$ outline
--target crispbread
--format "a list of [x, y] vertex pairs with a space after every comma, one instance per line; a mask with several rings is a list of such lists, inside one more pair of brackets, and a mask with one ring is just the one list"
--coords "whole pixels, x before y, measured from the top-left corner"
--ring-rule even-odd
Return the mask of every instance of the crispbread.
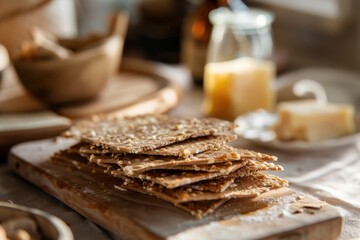
[[193, 171], [214, 172], [218, 172], [229, 167], [235, 163], [237, 162], [235, 161], [229, 161], [225, 162], [211, 164], [207, 164], [191, 165], [175, 165], [166, 167], [166, 169], [173, 170]]
[[189, 192], [185, 190], [181, 189], [173, 191], [173, 193], [181, 202], [209, 200], [213, 199], [232, 198], [252, 197], [267, 191], [287, 186], [287, 182], [279, 177], [267, 174], [257, 173], [249, 176], [241, 177], [237, 178], [231, 186], [223, 192], [219, 193], [216, 193], [204, 191], [195, 191]]
[[103, 164], [102, 163], [96, 164], [91, 163], [84, 157], [79, 154], [74, 153], [72, 150], [68, 149], [67, 150], [56, 152], [50, 159], [50, 161], [53, 161], [63, 165], [66, 165], [68, 167], [74, 167], [78, 170], [83, 170], [85, 169], [91, 172], [96, 173], [94, 172], [101, 173], [110, 173], [110, 171], [114, 170], [113, 165]]
[[267, 174], [257, 173], [249, 176], [237, 178], [229, 188], [222, 192], [214, 192], [193, 190], [186, 187], [174, 189], [167, 189], [150, 181], [124, 177], [125, 181], [120, 187], [125, 189], [129, 189], [134, 191], [143, 192], [145, 188], [147, 194], [154, 195], [160, 198], [173, 203], [173, 204], [177, 204], [186, 202], [197, 201], [212, 200], [229, 198], [233, 198], [254, 197], [264, 192], [275, 189], [287, 186], [287, 181], [275, 176]]
[[228, 177], [222, 177], [206, 181], [202, 181], [195, 183], [189, 185], [190, 188], [201, 191], [220, 192], [222, 192], [226, 190], [234, 181], [236, 178], [237, 177], [232, 177], [226, 176]]
[[189, 157], [194, 155], [200, 153], [204, 152], [208, 150], [216, 150], [221, 148], [225, 143], [233, 141], [237, 139], [237, 135], [221, 135], [217, 136], [211, 136], [195, 138], [188, 139], [184, 141], [172, 144], [165, 147], [155, 149], [142, 152], [142, 154], [151, 155], [173, 156], [184, 157]]
[[60, 164], [72, 171], [79, 170], [79, 176], [87, 180], [87, 174], [94, 174], [94, 178], [108, 188], [114, 187], [123, 190], [133, 190], [138, 192], [156, 196], [171, 203], [195, 216], [200, 218], [213, 211], [229, 199], [234, 198], [251, 198], [266, 191], [287, 186], [287, 181], [275, 176], [264, 174], [260, 172], [270, 170], [277, 171], [283, 168], [273, 163], [278, 158], [269, 155], [243, 149], [233, 148], [224, 143], [237, 139], [231, 132], [235, 124], [226, 121], [215, 119], [198, 119], [194, 118], [180, 119], [163, 115], [145, 115], [128, 118], [99, 118], [91, 120], [80, 121], [69, 131], [65, 135], [79, 140], [79, 144], [57, 153], [52, 156], [53, 164]]
[[[227, 175], [237, 170], [245, 165], [247, 163], [244, 161], [240, 161], [218, 172], [213, 172], [191, 171], [180, 171], [158, 170], [154, 170], [130, 176], [141, 179], [148, 180], [161, 185], [165, 187], [170, 189], [197, 182], [215, 178], [221, 176]], [[127, 175], [125, 171], [124, 172], [120, 171], [115, 171], [110, 172], [115, 176], [119, 177]]]
[[230, 177], [240, 177], [250, 175], [254, 173], [254, 172], [263, 171], [282, 171], [283, 169], [283, 167], [270, 162], [263, 162], [255, 160], [248, 160], [245, 166], [241, 168], [237, 171], [235, 171], [229, 174]]
[[128, 118], [100, 119], [80, 121], [67, 132], [64, 136], [80, 138], [83, 141], [90, 143], [96, 146], [101, 146], [105, 148], [111, 149], [111, 152], [122, 153], [138, 153], [144, 151], [151, 150], [191, 138], [221, 134], [233, 130], [234, 124], [227, 121], [211, 118], [198, 119], [196, 118], [187, 118], [181, 119], [172, 117], [165, 115], [147, 115]]
[[[187, 157], [209, 150], [214, 150], [218, 149], [226, 143], [232, 141], [236, 140], [237, 136], [235, 135], [220, 135], [218, 136], [210, 136], [194, 138], [189, 139], [166, 146], [158, 148], [151, 150], [140, 152], [137, 154], [150, 155], [170, 156], [183, 157]], [[94, 146], [90, 144], [86, 144], [80, 148], [79, 152], [85, 154], [107, 154], [112, 153], [110, 149], [99, 147]]]
[[228, 147], [223, 146], [220, 150], [210, 150], [196, 155], [188, 158], [181, 158], [166, 156], [133, 155], [123, 155], [119, 154], [113, 155], [90, 155], [82, 154], [90, 159], [89, 160], [93, 162], [117, 164], [122, 167], [125, 172], [129, 175], [146, 171], [154, 169], [163, 169], [169, 166], [176, 165], [182, 165], [205, 164], [212, 164], [218, 162], [222, 162], [234, 160], [240, 160], [240, 154], [234, 151], [229, 151]]
[[270, 163], [252, 160], [247, 160], [246, 165], [231, 173], [230, 174], [213, 179], [198, 182], [194, 183], [188, 185], [188, 187], [198, 190], [216, 192], [223, 192], [233, 183], [236, 178], [248, 176], [260, 171], [282, 171], [284, 167]]
[[277, 161], [277, 157], [275, 156], [249, 150], [246, 149], [236, 148], [228, 146], [228, 147], [230, 151], [234, 151], [240, 154], [240, 158], [242, 159], [246, 158], [247, 159], [252, 159], [260, 161], [266, 161], [270, 162], [273, 161]]
[[[187, 167], [174, 167], [177, 166], [184, 166], [212, 164], [251, 159], [255, 159], [259, 161], [275, 161], [277, 157], [242, 149], [238, 149], [227, 146], [223, 146], [218, 150], [211, 150], [186, 158], [180, 158], [165, 156], [130, 155], [123, 155], [119, 154], [113, 155], [94, 155], [82, 154], [87, 157], [88, 157], [90, 161], [100, 163], [117, 164], [122, 167], [125, 172], [129, 175], [136, 174], [150, 170], [157, 169], [190, 169]], [[216, 165], [212, 168], [216, 169]]]
[[[211, 178], [215, 175], [209, 174], [207, 175], [202, 172], [195, 173], [191, 172], [184, 175], [177, 173], [181, 176], [175, 180], [176, 184], [182, 183], [186, 183], [188, 188], [205, 191], [218, 192], [224, 192], [234, 180], [236, 178], [250, 175], [258, 171], [264, 171], [268, 170], [277, 171], [282, 170], [281, 166], [270, 163], [252, 160], [243, 161], [244, 166], [224, 177]], [[125, 174], [122, 171], [121, 173], [113, 166], [108, 164], [100, 163], [98, 168], [93, 164], [91, 164], [84, 158], [70, 150], [66, 150], [56, 153], [52, 158], [52, 160], [59, 161], [63, 163], [72, 165], [79, 170], [86, 169], [94, 173], [101, 171], [107, 173], [113, 173], [109, 175], [117, 176]], [[154, 173], [144, 173], [139, 176], [134, 177], [141, 177], [157, 183], [161, 185], [165, 181], [170, 180], [167, 184], [174, 184], [174, 175], [168, 172], [155, 171]], [[222, 173], [227, 173], [232, 169], [223, 169]], [[155, 176], [164, 175], [160, 179]], [[231, 161], [226, 163], [232, 163]]]
[[[204, 180], [208, 180], [220, 177], [241, 177], [250, 175], [258, 171], [266, 171], [270, 170], [277, 171], [283, 170], [281, 166], [270, 163], [258, 161], [250, 160], [245, 161], [238, 161], [224, 168], [217, 172], [188, 171], [180, 171], [158, 170], [154, 170], [145, 172], [138, 174], [132, 175], [129, 177], [135, 177], [141, 179], [147, 180], [158, 184], [170, 189], [176, 188], [182, 186], [195, 183], [197, 182], [204, 181], [203, 185], [209, 185], [209, 183]], [[128, 175], [123, 171], [114, 170], [110, 172], [115, 176], [119, 177]]]

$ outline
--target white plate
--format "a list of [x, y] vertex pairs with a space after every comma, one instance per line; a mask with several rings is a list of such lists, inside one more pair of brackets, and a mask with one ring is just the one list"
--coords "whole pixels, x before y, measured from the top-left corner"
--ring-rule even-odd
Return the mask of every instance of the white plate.
[[[297, 97], [292, 93], [291, 89], [296, 82], [302, 79], [310, 79], [318, 82], [324, 87], [328, 100], [335, 103], [349, 103], [354, 105], [357, 112], [360, 112], [360, 75], [357, 73], [331, 68], [307, 68], [291, 72], [283, 75], [278, 78], [276, 82], [277, 97], [278, 101], [296, 100]], [[248, 123], [236, 130], [241, 138], [255, 144], [278, 149], [287, 151], [300, 150], [317, 150], [334, 148], [353, 144], [360, 139], [360, 116], [357, 117], [356, 123], [358, 131], [354, 134], [334, 139], [330, 139], [325, 141], [312, 143], [300, 141], [284, 142], [275, 139], [275, 133], [270, 129], [276, 119], [275, 115], [262, 116], [257, 118], [254, 126], [254, 118], [251, 123]], [[260, 133], [261, 131], [261, 136], [256, 136]], [[237, 121], [240, 121], [238, 117]], [[250, 127], [251, 129], [245, 129]], [[307, 96], [311, 98], [312, 96]]]
[[240, 138], [250, 142], [257, 145], [273, 148], [285, 151], [295, 151], [324, 150], [333, 148], [342, 147], [353, 144], [360, 140], [360, 117], [357, 117], [356, 122], [357, 131], [355, 134], [349, 135], [343, 137], [331, 139], [319, 142], [314, 142], [294, 141], [288, 142], [280, 141], [276, 139], [276, 135], [272, 129], [272, 127], [275, 123], [277, 119], [276, 114], [271, 113], [261, 110], [238, 117], [234, 122], [240, 126], [234, 130], [235, 132]]
[[354, 105], [357, 112], [360, 112], [360, 74], [349, 71], [342, 70], [331, 68], [306, 68], [295, 71], [290, 72], [279, 77], [276, 82], [277, 91], [277, 95], [278, 101], [293, 100], [296, 98], [290, 89], [298, 81], [302, 79], [310, 79], [316, 81], [321, 84], [324, 88], [327, 95], [328, 101], [336, 103], [349, 103]]

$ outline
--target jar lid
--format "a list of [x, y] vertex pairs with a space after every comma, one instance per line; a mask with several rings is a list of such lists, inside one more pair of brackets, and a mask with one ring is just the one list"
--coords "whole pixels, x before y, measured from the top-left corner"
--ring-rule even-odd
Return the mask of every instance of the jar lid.
[[236, 11], [231, 11], [229, 8], [221, 7], [210, 12], [209, 17], [211, 23], [215, 25], [220, 24], [227, 24], [232, 25], [232, 27], [240, 28], [245, 30], [249, 30], [263, 28], [268, 26], [274, 21], [274, 16], [271, 12], [259, 9], [253, 8], [249, 8], [248, 10]]

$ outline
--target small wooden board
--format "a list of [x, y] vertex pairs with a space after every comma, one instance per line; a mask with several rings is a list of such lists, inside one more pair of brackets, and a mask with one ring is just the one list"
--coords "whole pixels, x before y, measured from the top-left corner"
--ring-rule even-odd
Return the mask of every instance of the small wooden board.
[[81, 104], [63, 107], [55, 110], [58, 114], [71, 118], [81, 118], [97, 114], [130, 115], [135, 115], [149, 113], [163, 113], [176, 106], [179, 100], [180, 88], [173, 82], [175, 73], [173, 68], [162, 64], [136, 59], [125, 58], [121, 66], [119, 73], [111, 79], [106, 87], [94, 101], [88, 102]]
[[322, 202], [288, 189], [267, 193], [254, 199], [240, 200], [232, 200], [220, 208], [213, 214], [200, 220], [166, 202], [153, 197], [129, 191], [121, 191], [113, 189], [114, 181], [98, 177], [56, 166], [48, 161], [50, 155], [59, 150], [68, 147], [73, 141], [49, 139], [20, 144], [12, 148], [9, 157], [9, 165], [16, 173], [62, 201], [89, 219], [124, 239], [267, 239], [309, 239], [313, 240], [322, 239], [335, 239], [340, 233], [342, 225], [342, 217], [335, 208]]
[[[68, 105], [54, 109], [50, 109], [27, 93], [18, 80], [12, 68], [10, 68], [5, 71], [0, 93], [0, 113], [17, 113], [46, 110], [52, 110], [63, 116], [75, 119], [90, 116], [94, 114], [111, 113], [122, 115], [126, 114], [131, 115], [147, 113], [156, 113], [165, 112], [178, 104], [180, 88], [174, 82], [179, 82], [179, 73], [178, 69], [162, 64], [147, 61], [138, 59], [126, 58], [123, 61], [118, 74], [111, 79], [96, 99], [82, 103]], [[185, 77], [180, 74], [180, 78]]]
[[[105, 88], [100, 94], [97, 99], [77, 105], [70, 105], [55, 109], [49, 109], [43, 104], [28, 94], [17, 80], [10, 68], [5, 72], [3, 81], [0, 87], [0, 149], [4, 154], [14, 144], [21, 142], [46, 138], [55, 136], [69, 127], [71, 122], [68, 118], [75, 119], [87, 117], [96, 114], [105, 114], [121, 116], [126, 115], [133, 115], [151, 113], [163, 113], [176, 106], [179, 100], [179, 87], [171, 81], [177, 78], [179, 71], [163, 64], [158, 64], [143, 60], [133, 59], [124, 59], [119, 74], [113, 77]], [[14, 122], [24, 122], [18, 126], [15, 132], [13, 128]], [[43, 116], [49, 117], [52, 114], [49, 124]], [[55, 112], [61, 116], [56, 117], [51, 111]], [[10, 117], [15, 121], [9, 122]]]

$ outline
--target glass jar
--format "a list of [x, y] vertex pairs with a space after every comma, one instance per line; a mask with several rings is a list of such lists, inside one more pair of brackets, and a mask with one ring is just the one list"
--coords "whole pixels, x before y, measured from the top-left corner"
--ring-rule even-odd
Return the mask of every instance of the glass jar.
[[209, 17], [213, 27], [207, 55], [207, 62], [204, 73], [204, 91], [205, 95], [204, 106], [205, 115], [226, 119], [233, 120], [239, 115], [260, 109], [272, 110], [274, 103], [274, 98], [273, 81], [275, 74], [275, 65], [271, 60], [273, 45], [271, 31], [271, 24], [273, 20], [273, 16], [271, 13], [257, 9], [251, 9], [244, 11], [232, 11], [227, 8], [220, 8], [211, 12]]

